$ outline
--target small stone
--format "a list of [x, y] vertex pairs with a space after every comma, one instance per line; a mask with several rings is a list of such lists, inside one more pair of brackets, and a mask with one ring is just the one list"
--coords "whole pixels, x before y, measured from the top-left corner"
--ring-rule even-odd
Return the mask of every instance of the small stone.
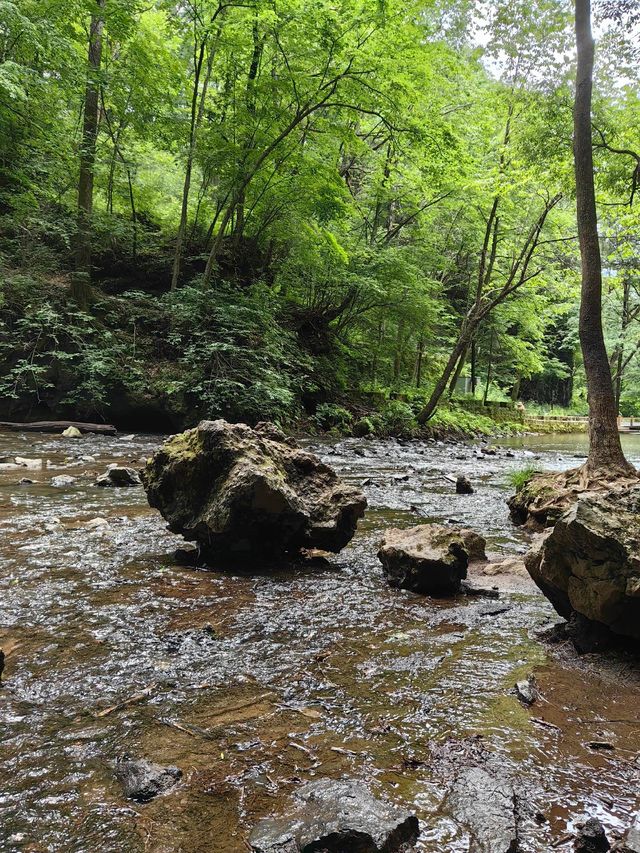
[[64, 430], [61, 435], [66, 438], [77, 438], [82, 436], [81, 430], [74, 426], [70, 426]]
[[18, 481], [18, 485], [29, 485], [34, 484], [35, 481], [29, 478], [24, 477], [26, 478], [22, 478]]
[[43, 459], [33, 459], [16, 456], [15, 459], [15, 464], [28, 469], [37, 469], [42, 468], [43, 464]]
[[589, 818], [585, 823], [579, 826], [574, 845], [574, 849], [575, 853], [607, 853], [611, 848], [603, 826], [597, 818]]
[[159, 794], [163, 793], [173, 787], [182, 776], [182, 772], [179, 768], [171, 766], [164, 767], [143, 759], [135, 760], [126, 757], [117, 761], [115, 772], [116, 777], [123, 786], [126, 797], [142, 803], [148, 802]]
[[51, 485], [56, 488], [65, 488], [72, 485], [76, 482], [76, 478], [72, 476], [68, 475], [61, 475], [51, 478]]
[[493, 576], [501, 574], [514, 574], [522, 576], [529, 576], [523, 559], [513, 557], [495, 562], [489, 562], [483, 569], [483, 574], [489, 576]]
[[141, 485], [141, 481], [140, 476], [136, 470], [129, 467], [109, 466], [107, 472], [101, 475], [96, 479], [95, 484], [100, 487], [132, 487]]
[[91, 530], [110, 527], [109, 522], [104, 518], [100, 517], [96, 517], [87, 521], [83, 525], [85, 528]]
[[473, 494], [475, 492], [470, 480], [466, 476], [461, 474], [457, 476], [456, 483], [456, 493], [463, 495]]
[[517, 697], [524, 705], [529, 706], [533, 705], [540, 697], [540, 696], [535, 677], [531, 674], [527, 679], [516, 682], [515, 687], [515, 693]]

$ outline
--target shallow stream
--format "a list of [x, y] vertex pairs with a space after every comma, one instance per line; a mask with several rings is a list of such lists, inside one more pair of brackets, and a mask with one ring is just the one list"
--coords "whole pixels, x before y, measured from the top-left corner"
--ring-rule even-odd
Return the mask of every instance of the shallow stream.
[[[371, 505], [353, 543], [326, 568], [283, 569], [275, 574], [231, 574], [180, 567], [172, 555], [180, 540], [166, 532], [162, 518], [148, 507], [142, 488], [99, 489], [94, 477], [114, 461], [139, 467], [162, 439], [152, 436], [63, 438], [0, 433], [0, 457], [42, 459], [45, 467], [16, 469], [0, 464], [0, 645], [7, 655], [3, 686], [0, 690], [0, 850], [123, 853], [136, 851], [240, 853], [256, 820], [285, 810], [297, 785], [319, 776], [362, 778], [388, 799], [411, 806], [423, 824], [419, 851], [461, 853], [469, 848], [468, 834], [447, 810], [447, 775], [435, 756], [438, 748], [478, 736], [522, 782], [521, 835], [523, 853], [541, 853], [563, 838], [586, 813], [598, 816], [612, 833], [628, 826], [639, 806], [640, 692], [637, 672], [621, 662], [548, 650], [533, 633], [557, 620], [546, 600], [530, 586], [501, 593], [501, 607], [488, 607], [486, 598], [433, 600], [387, 587], [375, 552], [384, 528], [427, 520], [457, 520], [487, 536], [491, 550], [512, 553], [526, 549], [524, 534], [509, 523], [505, 500], [510, 491], [508, 472], [532, 465], [551, 470], [577, 466], [585, 445], [581, 435], [512, 439], [489, 456], [476, 445], [360, 440], [309, 442], [346, 480], [363, 485]], [[111, 763], [125, 753], [180, 767], [185, 775], [176, 789], [144, 806], [125, 801]], [[515, 681], [534, 672], [544, 698], [529, 710], [510, 692]], [[467, 473], [477, 488], [473, 496], [456, 496], [445, 474]], [[629, 457], [640, 463], [640, 436], [629, 436]], [[53, 487], [50, 478], [63, 474], [77, 478], [67, 486]], [[591, 748], [592, 742], [608, 743], [607, 750]]]

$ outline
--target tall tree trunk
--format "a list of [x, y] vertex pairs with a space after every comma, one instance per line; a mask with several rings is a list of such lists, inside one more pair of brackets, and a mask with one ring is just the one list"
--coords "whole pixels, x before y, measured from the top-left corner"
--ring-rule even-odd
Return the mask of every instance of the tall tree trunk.
[[[208, 40], [205, 36], [195, 54], [194, 71], [194, 79], [192, 96], [189, 139], [182, 197], [181, 214], [176, 243], [172, 273], [171, 290], [175, 290], [179, 282], [185, 236], [187, 227], [189, 199], [193, 168], [196, 152], [198, 132], [203, 119], [206, 99], [212, 71], [215, 49], [210, 49], [206, 67], [203, 85], [200, 92], [200, 84]], [[220, 24], [216, 38], [216, 44], [220, 35], [221, 29]]]
[[595, 46], [591, 28], [591, 0], [575, 0], [575, 27], [578, 58], [574, 115], [574, 155], [577, 207], [577, 219], [582, 265], [582, 280], [579, 331], [586, 376], [589, 408], [589, 454], [586, 466], [589, 471], [626, 474], [636, 471], [625, 459], [621, 446], [610, 366], [605, 345], [602, 323], [602, 276], [594, 181], [591, 118], [594, 56]]
[[432, 417], [436, 410], [441, 397], [445, 391], [458, 362], [462, 354], [467, 348], [469, 343], [467, 330], [463, 330], [446, 364], [442, 374], [435, 387], [428, 402], [425, 407], [418, 416], [418, 422], [424, 424]]
[[92, 222], [94, 175], [96, 154], [96, 146], [99, 124], [99, 99], [100, 85], [99, 76], [102, 58], [105, 0], [96, 0], [97, 7], [91, 17], [88, 52], [88, 68], [84, 102], [82, 139], [80, 150], [80, 166], [78, 186], [77, 229], [75, 240], [75, 272], [72, 278], [71, 291], [72, 298], [82, 307], [86, 307], [89, 301], [90, 295], [92, 252]]
[[419, 338], [417, 350], [416, 367], [415, 372], [416, 388], [421, 388], [422, 380], [422, 373], [424, 353], [424, 347], [425, 343], [422, 333]]
[[494, 332], [492, 330], [490, 337], [490, 342], [488, 356], [487, 372], [485, 388], [483, 398], [483, 403], [486, 407], [493, 371], [493, 360], [495, 336]]
[[470, 368], [471, 376], [471, 394], [475, 397], [477, 382], [477, 347], [475, 339], [471, 343]]
[[456, 368], [451, 379], [448, 390], [448, 398], [451, 400], [455, 392], [458, 381], [460, 378], [461, 374], [466, 362], [467, 354], [467, 348], [462, 353], [460, 357]]

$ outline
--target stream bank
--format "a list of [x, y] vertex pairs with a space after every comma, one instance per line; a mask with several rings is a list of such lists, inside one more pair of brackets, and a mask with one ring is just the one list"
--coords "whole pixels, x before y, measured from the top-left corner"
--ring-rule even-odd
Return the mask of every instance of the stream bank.
[[[568, 648], [553, 654], [534, 635], [558, 621], [550, 606], [530, 584], [501, 594], [499, 613], [484, 600], [459, 597], [437, 601], [387, 587], [375, 554], [384, 528], [453, 519], [482, 532], [494, 553], [519, 554], [526, 548], [525, 534], [510, 524], [505, 503], [509, 472], [534, 464], [548, 470], [576, 466], [582, 440], [572, 436], [519, 437], [490, 454], [477, 445], [416, 441], [311, 439], [308, 443], [348, 481], [365, 488], [370, 507], [354, 541], [326, 569], [288, 568], [270, 575], [196, 571], [178, 565], [172, 554], [181, 541], [168, 533], [140, 489], [96, 489], [95, 476], [114, 462], [136, 467], [159, 445], [160, 436], [76, 439], [0, 433], [0, 455], [45, 460], [43, 469], [0, 469], [0, 592], [3, 601], [0, 642], [7, 656], [0, 706], [4, 735], [0, 837], [3, 850], [206, 851], [237, 853], [259, 819], [285, 810], [299, 784], [321, 777], [368, 779], [375, 792], [417, 813], [423, 828], [417, 850], [462, 853], [469, 849], [469, 831], [446, 799], [451, 755], [478, 741], [519, 780], [521, 851], [539, 853], [569, 833], [586, 813], [600, 817], [610, 834], [630, 826], [637, 808], [638, 678], [630, 662], [591, 656], [577, 661]], [[111, 763], [126, 753], [180, 768], [183, 777], [173, 790], [143, 806], [125, 800]], [[511, 693], [514, 683], [534, 672], [544, 700], [528, 709]], [[443, 474], [465, 473], [477, 488], [473, 495], [457, 495]], [[50, 485], [52, 476], [74, 476], [63, 488]]]

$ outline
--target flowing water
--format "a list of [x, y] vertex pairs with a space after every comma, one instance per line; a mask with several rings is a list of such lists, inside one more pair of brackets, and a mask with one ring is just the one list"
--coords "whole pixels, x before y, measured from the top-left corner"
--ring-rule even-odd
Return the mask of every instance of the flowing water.
[[[99, 489], [92, 483], [112, 461], [139, 466], [158, 444], [160, 437], [85, 437], [79, 439], [0, 433], [0, 456], [43, 459], [43, 468], [19, 469], [0, 464], [0, 645], [6, 653], [4, 684], [0, 691], [0, 851], [143, 851], [246, 851], [249, 831], [259, 818], [283, 811], [300, 783], [320, 776], [362, 778], [377, 792], [416, 811], [423, 826], [420, 851], [468, 851], [468, 836], [446, 807], [446, 775], [436, 751], [479, 738], [521, 782], [522, 851], [547, 852], [586, 812], [600, 817], [611, 832], [628, 827], [637, 808], [640, 710], [637, 671], [596, 658], [551, 653], [533, 634], [557, 620], [546, 600], [527, 584], [501, 594], [503, 608], [463, 596], [442, 602], [387, 587], [375, 554], [384, 527], [455, 518], [485, 534], [492, 550], [514, 553], [526, 549], [524, 534], [509, 523], [505, 502], [509, 472], [531, 465], [560, 469], [577, 465], [585, 443], [580, 435], [515, 439], [491, 457], [472, 446], [390, 441], [317, 441], [310, 444], [349, 481], [363, 485], [371, 505], [352, 544], [326, 568], [290, 568], [271, 574], [193, 570], [177, 564], [172, 554], [180, 542], [148, 506], [142, 488]], [[126, 801], [112, 771], [114, 759], [127, 753], [182, 768], [183, 779], [175, 789], [144, 806]], [[529, 710], [510, 692], [515, 681], [534, 671], [544, 698]], [[457, 496], [443, 474], [466, 473], [478, 488], [473, 496]], [[64, 473], [77, 479], [64, 487], [51, 486], [51, 478]], [[640, 462], [640, 438], [631, 436], [628, 452]], [[609, 743], [607, 751], [590, 748], [593, 741]]]

